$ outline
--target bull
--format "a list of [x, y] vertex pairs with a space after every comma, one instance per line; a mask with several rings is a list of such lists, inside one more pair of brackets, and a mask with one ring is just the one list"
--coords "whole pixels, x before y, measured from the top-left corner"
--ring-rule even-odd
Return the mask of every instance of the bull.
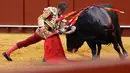
[[[111, 43], [113, 44], [114, 48], [117, 52], [118, 53], [120, 58], [123, 59], [124, 59], [125, 56], [128, 56], [127, 52], [124, 48], [121, 37], [121, 33], [118, 19], [118, 16], [116, 12], [112, 11], [104, 10], [106, 9], [96, 6], [92, 6], [90, 7], [83, 12], [79, 17], [75, 24], [76, 28], [77, 28], [75, 32], [71, 34], [66, 35], [67, 43], [67, 50], [70, 52], [76, 52], [79, 48], [80, 47], [82, 46], [84, 42], [86, 42], [90, 48], [92, 53], [92, 59], [96, 59], [97, 57], [100, 58], [101, 45], [103, 44], [107, 45]], [[110, 4], [99, 4], [99, 6], [101, 6], [113, 8], [114, 7]], [[98, 47], [98, 53], [96, 50], [96, 44]], [[121, 53], [119, 46], [121, 47], [122, 51]]]

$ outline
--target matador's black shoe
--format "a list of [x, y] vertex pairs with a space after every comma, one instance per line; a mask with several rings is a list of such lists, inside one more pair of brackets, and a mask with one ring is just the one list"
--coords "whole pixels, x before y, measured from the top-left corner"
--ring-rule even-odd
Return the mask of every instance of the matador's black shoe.
[[9, 61], [11, 61], [13, 60], [9, 57], [8, 56], [5, 51], [4, 53], [3, 51], [2, 55]]
[[43, 58], [42, 62], [46, 62], [47, 61]]

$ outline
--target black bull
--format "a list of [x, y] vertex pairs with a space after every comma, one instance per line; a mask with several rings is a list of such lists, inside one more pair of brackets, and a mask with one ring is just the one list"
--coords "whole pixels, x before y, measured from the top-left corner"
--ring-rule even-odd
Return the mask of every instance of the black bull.
[[[75, 32], [71, 34], [67, 35], [66, 34], [67, 42], [67, 50], [71, 52], [76, 52], [79, 48], [80, 47], [82, 46], [84, 42], [87, 42], [88, 46], [91, 48], [92, 54], [92, 59], [94, 59], [98, 57], [100, 57], [101, 44], [107, 44], [112, 43], [114, 47], [114, 48], [118, 53], [120, 58], [124, 58], [124, 56], [127, 56], [127, 53], [123, 46], [121, 38], [121, 35], [120, 28], [118, 20], [118, 16], [116, 12], [104, 10], [105, 9], [95, 6], [91, 6], [91, 7], [85, 10], [79, 17], [76, 23], [75, 24], [76, 28], [77, 28]], [[102, 6], [113, 8], [113, 6], [109, 4], [99, 4]], [[98, 53], [96, 50], [96, 44], [98, 47]], [[119, 46], [121, 47], [123, 54], [121, 52]]]

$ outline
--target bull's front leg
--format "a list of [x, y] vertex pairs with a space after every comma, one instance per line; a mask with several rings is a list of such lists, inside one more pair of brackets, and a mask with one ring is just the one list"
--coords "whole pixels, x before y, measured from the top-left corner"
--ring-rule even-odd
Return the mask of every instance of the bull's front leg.
[[95, 43], [92, 41], [87, 41], [89, 47], [90, 47], [92, 54], [92, 60], [96, 60], [97, 59], [96, 50], [96, 43]]
[[100, 59], [100, 55], [101, 49], [102, 48], [101, 44], [97, 44], [98, 50], [97, 54], [97, 58]]

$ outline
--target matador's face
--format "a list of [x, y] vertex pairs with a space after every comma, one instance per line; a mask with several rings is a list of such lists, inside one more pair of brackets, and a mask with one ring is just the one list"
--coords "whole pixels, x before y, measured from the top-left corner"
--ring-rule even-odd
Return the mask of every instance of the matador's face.
[[63, 12], [67, 9], [58, 8], [58, 12], [60, 15], [64, 13]]

